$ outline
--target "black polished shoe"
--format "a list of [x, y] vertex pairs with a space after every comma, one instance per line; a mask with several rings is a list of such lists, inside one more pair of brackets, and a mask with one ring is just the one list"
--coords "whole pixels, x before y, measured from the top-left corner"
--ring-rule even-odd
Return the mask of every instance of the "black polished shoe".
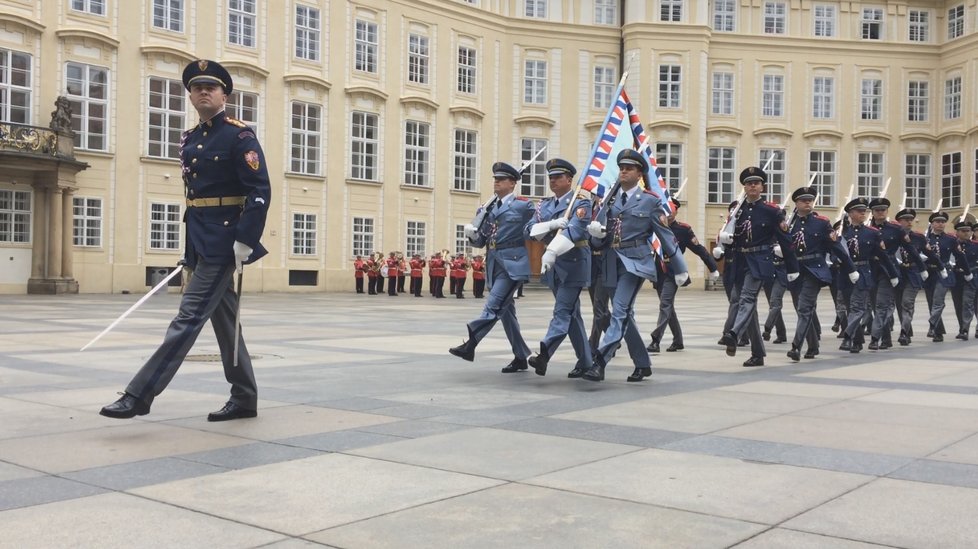
[[471, 362], [474, 361], [474, 347], [470, 348], [467, 340], [463, 344], [449, 349], [450, 354]]
[[684, 345], [679, 343], [672, 343], [666, 350], [666, 352], [676, 352], [684, 349]]
[[230, 420], [246, 418], [252, 418], [257, 417], [257, 411], [245, 408], [228, 400], [228, 402], [218, 411], [208, 414], [207, 421], [212, 422], [226, 421]]
[[792, 347], [787, 353], [787, 357], [791, 359], [794, 362], [799, 362], [801, 357], [800, 350], [796, 347], [792, 346]]
[[887, 339], [885, 339], [881, 341], [880, 346], [880, 350], [884, 350], [889, 349], [893, 347], [892, 341]]
[[583, 368], [576, 367], [566, 375], [569, 378], [574, 379], [583, 377], [587, 370]]
[[765, 341], [770, 341], [771, 334], [770, 331], [765, 330], [762, 335], [762, 339]]
[[901, 335], [898, 339], [898, 343], [902, 346], [909, 346], [911, 341], [910, 338], [905, 335]]
[[545, 376], [547, 369], [548, 364], [548, 360], [546, 356], [541, 354], [531, 357], [527, 361], [528, 365], [534, 368], [536, 374], [540, 376]]
[[631, 375], [627, 377], [626, 381], [631, 382], [638, 382], [643, 380], [643, 379], [652, 375], [652, 371], [650, 367], [646, 368], [635, 368]]
[[927, 333], [925, 337], [932, 338], [936, 335], [935, 334], [933, 328], [930, 328]]
[[527, 370], [528, 366], [527, 360], [525, 359], [514, 358], [508, 365], [501, 369], [501, 373], [513, 373], [521, 371]]
[[959, 332], [959, 333], [955, 338], [959, 340], [966, 341], [968, 340], [968, 333], [965, 331], [961, 331], [963, 332]]
[[737, 346], [737, 340], [736, 335], [732, 332], [726, 332], [722, 337], [719, 343], [727, 348], [725, 350], [727, 356], [736, 356]]
[[746, 337], [741, 339], [740, 339], [737, 344], [738, 347], [745, 347], [749, 345], [749, 341]]
[[583, 374], [582, 379], [590, 381], [603, 381], [605, 376], [604, 367], [596, 365], [594, 365], [590, 368]]
[[764, 361], [763, 357], [752, 356], [746, 361], [743, 364], [744, 367], [749, 367], [762, 366], [764, 365]]
[[863, 347], [863, 343], [853, 343], [848, 351], [852, 354], [856, 354], [860, 353]]
[[119, 419], [127, 419], [148, 414], [150, 410], [150, 406], [131, 394], [127, 393], [123, 393], [122, 397], [113, 403], [102, 408], [99, 412], [102, 416]]
[[646, 350], [650, 353], [659, 353], [660, 351], [660, 347], [659, 342], [653, 339], [651, 343], [647, 346]]
[[849, 338], [845, 338], [839, 348], [840, 351], [849, 351], [851, 350], [853, 346], [852, 342]]
[[805, 359], [814, 359], [819, 353], [819, 352], [816, 348], [816, 350], [809, 349], [804, 356]]
[[879, 343], [877, 339], [873, 338], [868, 346], [868, 349], [874, 351], [879, 350]]
[[787, 342], [786, 336], [784, 335], [778, 335], [774, 341], [771, 343], [776, 344], [782, 344], [786, 342]]
[[837, 319], [831, 327], [831, 331], [834, 332], [839, 332], [840, 330], [840, 321]]
[[934, 335], [932, 339], [933, 342], [942, 342], [945, 340], [944, 339], [943, 335]]

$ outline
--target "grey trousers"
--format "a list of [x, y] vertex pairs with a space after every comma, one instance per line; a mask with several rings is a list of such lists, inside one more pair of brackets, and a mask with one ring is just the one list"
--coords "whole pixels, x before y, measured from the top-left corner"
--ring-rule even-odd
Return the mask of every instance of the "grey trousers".
[[656, 327], [651, 334], [652, 339], [657, 342], [661, 341], [662, 337], [667, 326], [668, 326], [673, 336], [673, 344], [684, 345], [682, 330], [675, 311], [675, 298], [679, 288], [673, 277], [663, 273], [658, 281], [659, 295], [659, 314]]
[[929, 324], [935, 335], [942, 335], [946, 332], [943, 325], [942, 316], [945, 308], [946, 296], [949, 289], [938, 280], [933, 286], [933, 290], [931, 297]]
[[810, 351], [819, 350], [819, 345], [815, 323], [815, 313], [817, 300], [821, 287], [821, 282], [808, 272], [801, 272], [801, 280], [796, 281], [791, 293], [797, 315], [797, 322], [796, 329], [792, 343], [792, 348], [801, 349], [803, 344], [806, 340]]
[[737, 303], [736, 314], [730, 330], [735, 334], [738, 341], [745, 331], [751, 344], [752, 356], [759, 357], [765, 357], [766, 353], [764, 345], [760, 335], [760, 329], [757, 311], [757, 299], [762, 286], [762, 281], [754, 278], [749, 269], [745, 274], [742, 284], [731, 289], [731, 303]]
[[786, 329], [782, 314], [783, 304], [783, 298], [787, 288], [777, 279], [769, 283], [765, 283], [763, 286], [769, 305], [769, 310], [768, 315], [764, 323], [764, 332], [768, 333], [775, 329], [778, 336], [786, 336]]
[[617, 286], [609, 289], [612, 302], [611, 322], [599, 344], [598, 351], [594, 358], [594, 362], [600, 366], [607, 366], [624, 339], [635, 367], [642, 368], [651, 367], [651, 362], [640, 333], [636, 325], [633, 310], [635, 300], [645, 279], [627, 272], [619, 259], [617, 263], [618, 271]]
[[909, 281], [905, 280], [902, 283], [902, 292], [900, 298], [900, 308], [902, 312], [900, 319], [901, 329], [901, 334], [905, 335], [909, 337], [912, 335], [912, 323], [915, 310], [915, 302], [919, 289], [914, 287]]
[[882, 339], [887, 342], [890, 338], [890, 331], [892, 327], [895, 304], [895, 289], [890, 283], [889, 279], [885, 278], [877, 280], [877, 294], [874, 312], [871, 334], [872, 339], [877, 340]]
[[590, 367], [592, 360], [591, 349], [587, 342], [587, 334], [582, 317], [580, 305], [580, 295], [582, 288], [578, 286], [570, 286], [555, 280], [556, 287], [552, 288], [552, 292], [555, 298], [553, 313], [547, 332], [540, 344], [542, 354], [548, 358], [552, 357], [565, 337], [569, 337], [577, 358], [577, 364], [586, 368]]
[[206, 322], [210, 319], [219, 347], [226, 379], [231, 385], [231, 402], [250, 410], [257, 410], [257, 389], [251, 361], [243, 339], [243, 334], [239, 336], [238, 367], [233, 367], [235, 320], [238, 298], [233, 289], [234, 264], [212, 264], [199, 259], [183, 295], [177, 316], [171, 321], [162, 344], [137, 373], [127, 387], [126, 392], [149, 404], [166, 388], [189, 352]]
[[862, 343], [864, 340], [864, 333], [863, 329], [866, 324], [868, 317], [870, 289], [863, 289], [853, 286], [849, 299], [848, 313], [847, 314], [848, 322], [846, 330], [846, 337], [855, 343]]
[[527, 359], [531, 354], [530, 350], [521, 334], [520, 327], [516, 314], [514, 302], [514, 294], [520, 282], [510, 279], [498, 261], [495, 265], [496, 272], [492, 273], [493, 278], [489, 295], [480, 316], [467, 324], [471, 344], [476, 345], [488, 334], [497, 322], [501, 320], [506, 335], [510, 343], [514, 356], [519, 359]]
[[604, 286], [603, 282], [600, 277], [592, 277], [592, 284], [588, 289], [590, 299], [592, 306], [592, 325], [588, 340], [592, 351], [597, 349], [603, 333], [606, 331], [611, 321], [610, 302], [611, 296], [608, 288]]

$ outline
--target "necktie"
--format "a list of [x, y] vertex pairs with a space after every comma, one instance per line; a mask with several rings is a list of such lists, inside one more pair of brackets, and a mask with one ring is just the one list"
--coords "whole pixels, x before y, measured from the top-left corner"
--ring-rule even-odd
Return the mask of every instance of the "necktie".
[[627, 203], [628, 196], [627, 192], [623, 192], [622, 195], [621, 202], [620, 202], [622, 207], [624, 207]]

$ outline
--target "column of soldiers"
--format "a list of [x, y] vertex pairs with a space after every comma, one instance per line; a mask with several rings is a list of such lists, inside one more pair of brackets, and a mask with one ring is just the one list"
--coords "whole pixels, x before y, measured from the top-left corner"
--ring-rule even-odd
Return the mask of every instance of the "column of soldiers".
[[[465, 284], [469, 269], [472, 271], [473, 287], [472, 292], [474, 297], [483, 299], [485, 287], [485, 260], [480, 254], [468, 259], [461, 253], [449, 260], [446, 253], [438, 252], [431, 256], [430, 260], [426, 260], [419, 254], [415, 254], [407, 261], [401, 252], [390, 252], [386, 258], [379, 251], [366, 258], [357, 254], [353, 263], [356, 293], [374, 295], [383, 294], [386, 280], [387, 294], [392, 297], [405, 293], [405, 284], [409, 284], [407, 292], [416, 297], [421, 297], [424, 278], [424, 269], [428, 267], [429, 277], [429, 289], [432, 296], [444, 299], [444, 282], [447, 274], [450, 280], [449, 293], [459, 299], [464, 298]], [[367, 280], [366, 293], [364, 289], [364, 279]]]

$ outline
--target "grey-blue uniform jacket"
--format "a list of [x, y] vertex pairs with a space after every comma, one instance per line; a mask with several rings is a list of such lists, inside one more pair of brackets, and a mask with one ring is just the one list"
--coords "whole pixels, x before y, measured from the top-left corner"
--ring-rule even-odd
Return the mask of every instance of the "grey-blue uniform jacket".
[[[898, 278], [898, 273], [889, 255], [884, 249], [882, 243], [882, 236], [879, 230], [873, 227], [860, 224], [858, 225], [849, 225], [843, 233], [850, 256], [860, 275], [856, 285], [859, 289], [870, 290], [876, 283], [876, 269], [883, 268], [887, 278]], [[848, 279], [842, 282], [847, 283]]]
[[[185, 259], [189, 268], [194, 268], [199, 256], [209, 263], [234, 263], [233, 243], [239, 241], [254, 249], [246, 263], [254, 262], [268, 253], [260, 242], [270, 201], [271, 190], [265, 157], [253, 130], [241, 122], [228, 117], [222, 112], [182, 134], [180, 160], [188, 207], [183, 218], [187, 226]], [[205, 207], [195, 206], [193, 201], [207, 198]], [[208, 205], [227, 202], [231, 205]]]
[[606, 224], [606, 236], [602, 239], [591, 239], [591, 245], [605, 250], [602, 267], [604, 286], [613, 287], [617, 285], [617, 274], [616, 259], [620, 259], [626, 270], [633, 275], [656, 282], [656, 267], [652, 252], [651, 243], [653, 233], [659, 238], [663, 257], [669, 259], [673, 270], [677, 273], [687, 272], [687, 266], [674, 235], [668, 227], [662, 224], [660, 218], [664, 213], [661, 200], [658, 196], [647, 190], [634, 192], [623, 208], [620, 200], [616, 199], [607, 213]]
[[[914, 248], [910, 241], [909, 232], [903, 228], [900, 224], [892, 221], [888, 221], [879, 226], [871, 220], [870, 224], [881, 231], [881, 235], [884, 246], [896, 265], [901, 262], [896, 258], [900, 250], [903, 250], [904, 259], [923, 269], [923, 263], [918, 254], [914, 252]], [[903, 271], [898, 268], [898, 272]]]
[[763, 281], [773, 280], [776, 276], [775, 256], [773, 252], [775, 241], [781, 246], [783, 258], [789, 273], [798, 272], [798, 263], [791, 249], [791, 242], [782, 226], [784, 214], [779, 205], [761, 200], [753, 202], [744, 202], [736, 217], [733, 247], [740, 253], [739, 264], [737, 271], [737, 281], [742, 280], [743, 274], [748, 268], [754, 278]]
[[529, 281], [530, 271], [529, 258], [524, 239], [524, 228], [535, 213], [534, 204], [525, 197], [505, 197], [503, 204], [496, 204], [490, 211], [476, 236], [470, 240], [474, 247], [487, 247], [487, 286], [491, 289], [495, 271], [495, 265], [500, 264], [509, 279], [519, 282]]
[[792, 250], [795, 254], [801, 269], [809, 273], [824, 285], [830, 285], [834, 274], [826, 260], [826, 255], [830, 253], [841, 262], [846, 274], [856, 271], [856, 269], [841, 238], [834, 240], [830, 237], [833, 233], [832, 224], [829, 219], [813, 212], [807, 216], [795, 216], [789, 229], [789, 234], [792, 241]]
[[[571, 212], [564, 235], [575, 243], [575, 247], [557, 257], [554, 267], [540, 278], [550, 288], [555, 288], [555, 277], [562, 284], [571, 287], [586, 287], [590, 285], [591, 271], [591, 251], [588, 245], [588, 237], [587, 226], [591, 220], [592, 203], [590, 199], [578, 195], [574, 204], [574, 211]], [[564, 196], [547, 198], [539, 203], [534, 218], [524, 227], [524, 238], [529, 239], [530, 230], [535, 223], [557, 219], [564, 216], [573, 194], [567, 191]], [[549, 245], [557, 231], [552, 231], [542, 240]]]
[[[955, 258], [956, 266], [954, 269], [947, 269], [948, 274], [947, 278], [939, 279], [941, 284], [948, 288], [953, 288], [956, 284], [956, 275], [963, 274], [968, 274], [972, 271], [967, 266], [967, 261], [962, 251], [959, 239], [955, 236], [946, 233], [938, 234], [931, 232], [928, 237], [928, 244], [944, 265], [948, 264], [953, 253]], [[933, 263], [929, 260], [927, 264], [928, 270], [941, 270]], [[966, 266], [962, 269], [956, 267], [961, 264]]]

